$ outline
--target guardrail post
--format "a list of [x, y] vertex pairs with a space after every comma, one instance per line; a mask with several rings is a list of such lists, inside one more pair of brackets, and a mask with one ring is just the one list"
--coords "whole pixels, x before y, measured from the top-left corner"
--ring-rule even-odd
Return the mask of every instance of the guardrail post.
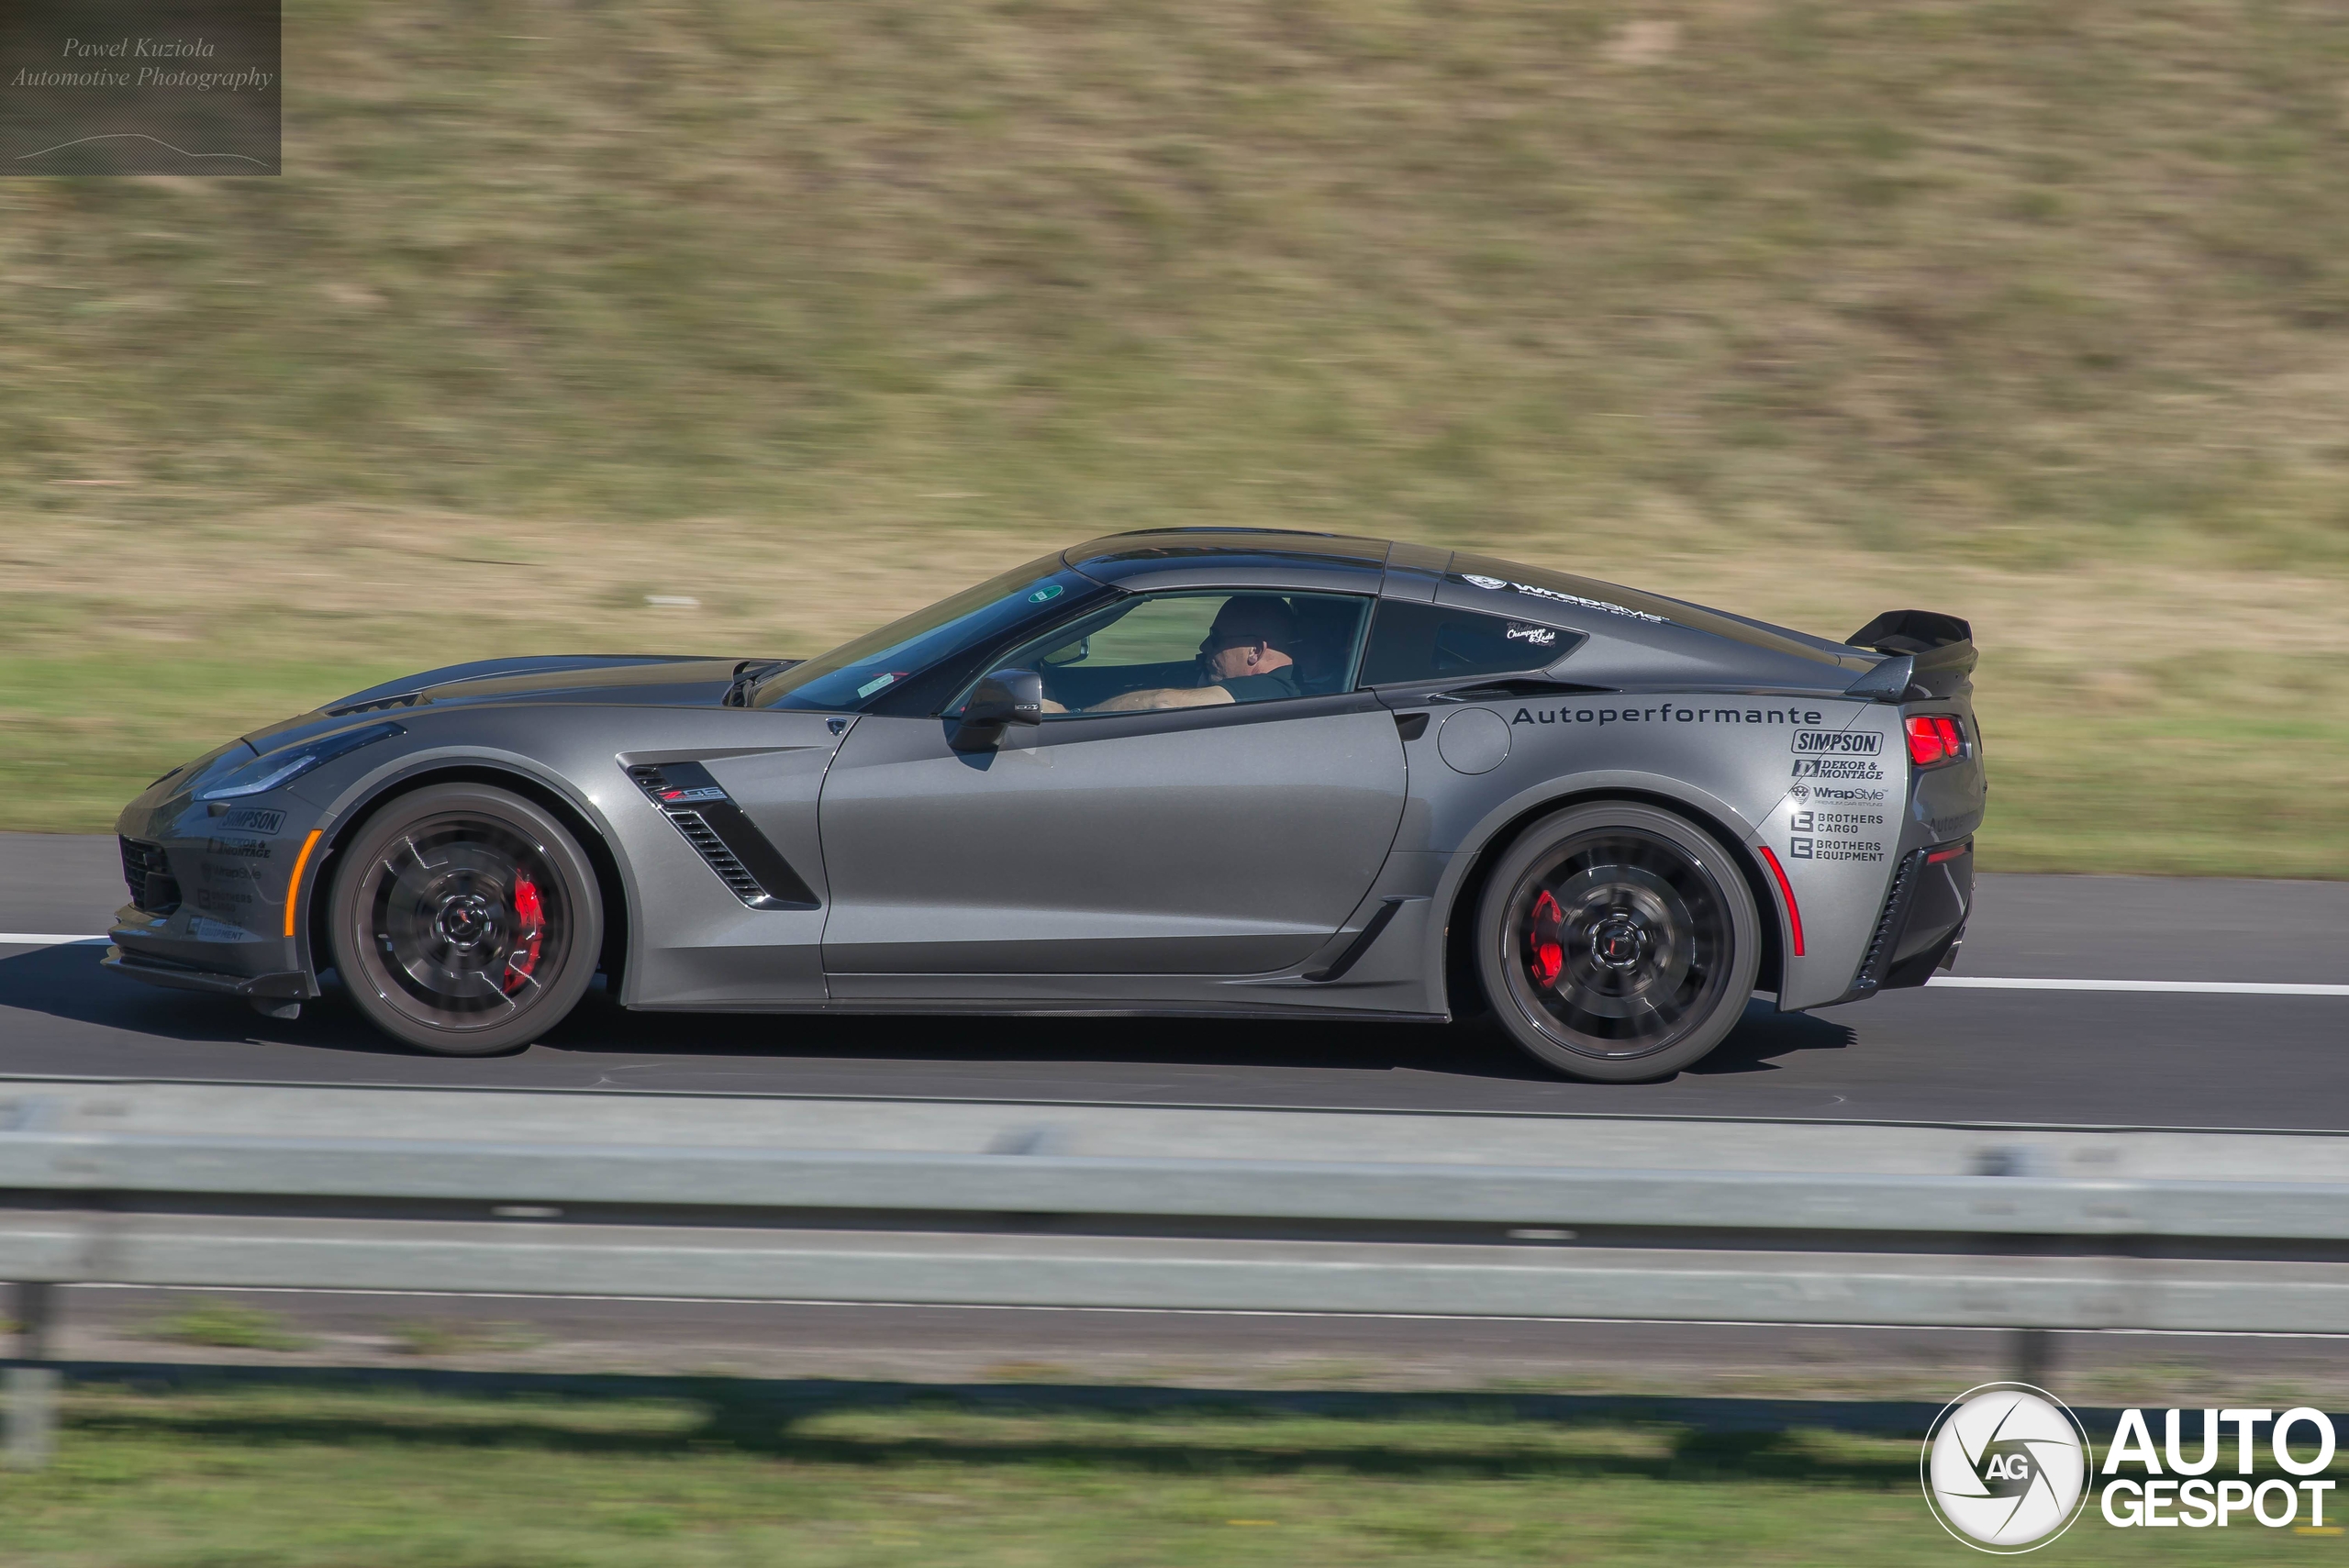
[[[45, 1464], [53, 1449], [60, 1377], [55, 1368], [17, 1363], [6, 1370], [5, 1448], [0, 1456], [10, 1469], [34, 1469]], [[56, 1287], [47, 1283], [25, 1282], [15, 1286], [13, 1314], [17, 1320], [20, 1361], [34, 1362], [49, 1360]]]
[[2013, 1381], [2045, 1389], [2054, 1370], [2054, 1342], [2052, 1331], [2046, 1329], [2024, 1328], [2014, 1330], [2012, 1346]]

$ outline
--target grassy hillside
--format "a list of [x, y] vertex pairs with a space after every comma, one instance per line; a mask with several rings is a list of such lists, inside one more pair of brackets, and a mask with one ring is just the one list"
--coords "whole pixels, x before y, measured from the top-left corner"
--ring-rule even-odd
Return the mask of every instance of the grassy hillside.
[[[1676, 5], [882, 0], [853, 6], [730, 0], [626, 6], [535, 0], [291, 0], [287, 178], [0, 182], [0, 824], [94, 828], [144, 779], [219, 733], [458, 651], [589, 644], [800, 651], [1046, 540], [1156, 522], [1274, 523], [1475, 543], [1840, 632], [1899, 602], [1969, 613], [1985, 630], [1984, 704], [1998, 773], [1988, 864], [2349, 874], [2349, 30], [2328, 7], [2167, 0], [1831, 6], [1736, 0]], [[699, 611], [649, 610], [645, 592], [698, 596]]]

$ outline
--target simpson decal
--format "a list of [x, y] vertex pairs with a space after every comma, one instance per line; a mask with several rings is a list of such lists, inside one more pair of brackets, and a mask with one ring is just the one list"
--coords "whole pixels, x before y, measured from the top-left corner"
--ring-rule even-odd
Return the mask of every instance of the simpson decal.
[[1829, 731], [1821, 729], [1799, 729], [1792, 736], [1791, 748], [1797, 754], [1826, 754], [1848, 756], [1876, 756], [1881, 751], [1882, 735], [1876, 731], [1855, 730]]

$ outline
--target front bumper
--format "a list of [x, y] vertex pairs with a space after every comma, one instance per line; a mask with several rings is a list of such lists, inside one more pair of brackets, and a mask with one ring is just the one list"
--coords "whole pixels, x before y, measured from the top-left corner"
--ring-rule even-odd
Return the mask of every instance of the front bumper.
[[[137, 804], [118, 821], [125, 879], [131, 901], [117, 911], [108, 934], [115, 946], [106, 965], [148, 984], [281, 1002], [318, 995], [302, 935], [310, 831], [283, 807], [232, 808], [219, 813], [176, 796], [159, 805]], [[294, 919], [288, 919], [288, 896], [297, 901]]]

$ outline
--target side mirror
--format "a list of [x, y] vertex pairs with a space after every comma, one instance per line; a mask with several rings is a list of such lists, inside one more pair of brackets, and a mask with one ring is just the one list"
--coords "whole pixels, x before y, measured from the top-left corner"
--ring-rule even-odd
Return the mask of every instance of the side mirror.
[[1007, 668], [993, 672], [977, 683], [965, 705], [952, 743], [956, 749], [967, 751], [992, 749], [999, 745], [1008, 726], [1041, 724], [1043, 695], [1041, 677], [1036, 671]]

